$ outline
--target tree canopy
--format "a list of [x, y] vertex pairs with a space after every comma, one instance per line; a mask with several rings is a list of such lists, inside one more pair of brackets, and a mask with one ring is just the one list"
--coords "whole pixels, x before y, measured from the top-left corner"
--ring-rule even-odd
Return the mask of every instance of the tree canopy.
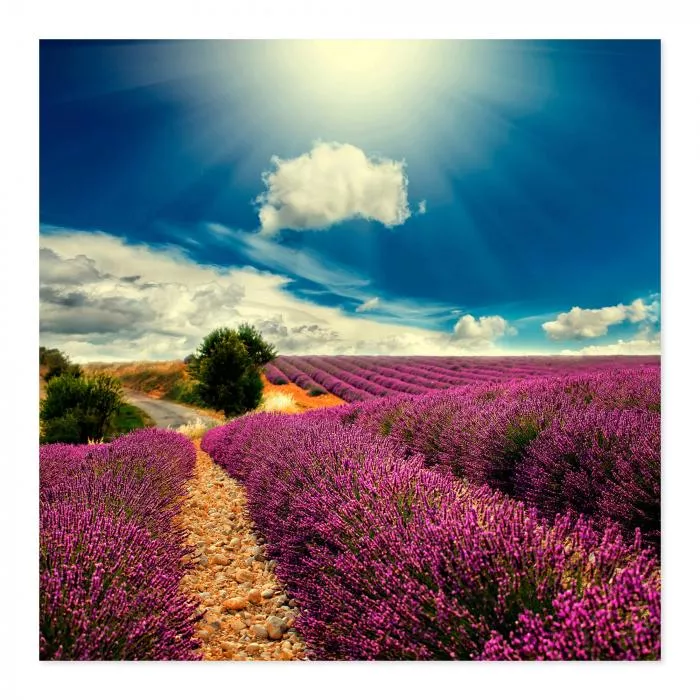
[[276, 353], [273, 345], [265, 341], [258, 330], [249, 324], [243, 324], [236, 329], [224, 327], [215, 329], [205, 337], [187, 366], [188, 372], [197, 383], [197, 392], [200, 399], [207, 405], [218, 410], [222, 410], [228, 418], [240, 415], [257, 407], [262, 399], [263, 384], [260, 374], [263, 365], [275, 357]]

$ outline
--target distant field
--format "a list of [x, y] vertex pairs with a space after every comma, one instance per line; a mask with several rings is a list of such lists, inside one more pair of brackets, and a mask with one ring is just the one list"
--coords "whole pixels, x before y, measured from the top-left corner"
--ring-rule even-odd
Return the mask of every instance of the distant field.
[[196, 403], [193, 391], [193, 383], [188, 376], [185, 363], [179, 359], [174, 361], [150, 362], [103, 363], [90, 363], [83, 366], [87, 374], [103, 372], [119, 378], [125, 387], [148, 395], [152, 398], [163, 399], [188, 403]]
[[399, 394], [417, 395], [438, 389], [446, 389], [486, 382], [499, 382], [517, 379], [568, 376], [578, 373], [618, 368], [659, 367], [659, 356], [631, 357], [627, 356], [603, 357], [555, 357], [543, 356], [521, 357], [407, 357], [385, 356], [280, 356], [265, 367], [264, 372], [267, 379], [273, 386], [296, 385], [312, 396], [331, 394], [350, 403]]

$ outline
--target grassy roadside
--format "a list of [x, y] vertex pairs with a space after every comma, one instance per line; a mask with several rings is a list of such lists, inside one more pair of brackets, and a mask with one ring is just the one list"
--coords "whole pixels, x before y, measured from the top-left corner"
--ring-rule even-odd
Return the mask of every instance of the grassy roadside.
[[108, 432], [108, 437], [114, 437], [140, 428], [151, 427], [155, 425], [154, 421], [143, 411], [137, 407], [127, 403], [123, 403], [114, 417]]
[[199, 405], [194, 392], [194, 383], [188, 376], [186, 366], [183, 361], [176, 361], [148, 362], [96, 363], [84, 364], [83, 369], [88, 375], [102, 372], [118, 378], [124, 387], [147, 395], [152, 398], [169, 400], [193, 406]]

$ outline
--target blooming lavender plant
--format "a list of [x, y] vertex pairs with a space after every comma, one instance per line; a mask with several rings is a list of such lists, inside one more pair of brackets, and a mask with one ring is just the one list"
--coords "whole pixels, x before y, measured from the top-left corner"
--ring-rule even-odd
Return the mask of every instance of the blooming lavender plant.
[[122, 518], [102, 514], [90, 508], [70, 503], [60, 503], [42, 507], [40, 533], [40, 658], [60, 660], [170, 659], [189, 660], [198, 658], [197, 646], [193, 639], [193, 624], [196, 618], [196, 604], [179, 593], [181, 551], [169, 544], [153, 538], [146, 529]]
[[72, 446], [56, 444], [42, 447], [40, 453], [40, 601], [40, 641], [41, 659], [192, 659], [200, 657], [193, 642], [195, 605], [177, 592], [184, 569], [181, 559], [189, 550], [183, 546], [183, 534], [173, 522], [185, 493], [185, 482], [193, 472], [196, 454], [192, 443], [174, 431], [147, 429], [127, 434], [108, 444]]

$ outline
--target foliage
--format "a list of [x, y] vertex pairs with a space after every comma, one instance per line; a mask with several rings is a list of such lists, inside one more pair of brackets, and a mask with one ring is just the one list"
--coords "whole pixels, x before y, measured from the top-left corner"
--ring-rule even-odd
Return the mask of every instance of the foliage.
[[110, 423], [122, 404], [121, 385], [116, 378], [105, 375], [96, 375], [90, 378], [77, 377], [67, 373], [48, 381], [45, 399], [41, 401], [40, 417], [43, 424], [43, 441], [49, 443], [54, 442], [85, 443], [89, 440], [99, 440], [107, 434]]
[[259, 331], [252, 325], [246, 323], [239, 325], [236, 332], [239, 338], [245, 345], [252, 363], [259, 368], [260, 368], [277, 357], [274, 345], [265, 341]]
[[224, 412], [227, 418], [239, 415], [256, 408], [262, 399], [263, 385], [260, 375], [261, 366], [273, 356], [274, 350], [271, 345], [264, 342], [259, 332], [245, 323], [238, 331], [228, 328], [218, 328], [211, 332], [202, 342], [188, 366], [188, 372], [197, 383], [196, 390], [200, 399], [205, 405]]
[[114, 415], [110, 423], [107, 433], [108, 436], [116, 436], [146, 427], [152, 427], [154, 424], [153, 420], [143, 411], [137, 407], [126, 403], [122, 403]]
[[44, 378], [47, 382], [56, 377], [67, 374], [77, 377], [82, 376], [82, 371], [79, 365], [71, 363], [67, 355], [56, 348], [47, 348], [40, 345], [39, 352], [39, 365], [46, 367], [46, 372]]

